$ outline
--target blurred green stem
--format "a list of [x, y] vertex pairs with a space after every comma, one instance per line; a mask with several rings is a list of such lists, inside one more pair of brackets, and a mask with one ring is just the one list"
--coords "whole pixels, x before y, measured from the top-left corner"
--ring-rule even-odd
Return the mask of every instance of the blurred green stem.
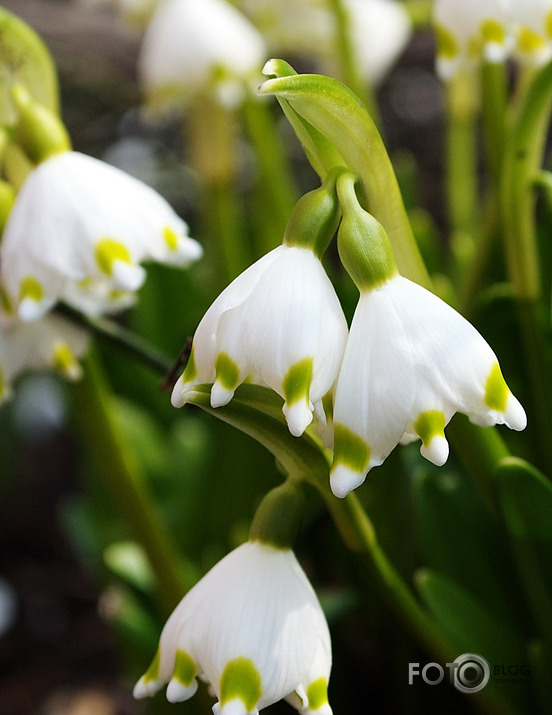
[[351, 37], [351, 18], [345, 3], [341, 0], [328, 0], [334, 15], [336, 28], [336, 55], [339, 59], [341, 80], [358, 95], [376, 125], [381, 127], [381, 119], [378, 106], [371, 86], [368, 81], [364, 81], [358, 71], [354, 48]]
[[242, 199], [237, 189], [239, 177], [237, 124], [235, 115], [214, 99], [205, 96], [197, 99], [190, 108], [186, 117], [184, 129], [189, 150], [189, 158], [191, 166], [197, 174], [200, 194], [198, 204], [203, 227], [206, 263], [215, 268], [217, 289], [222, 289], [251, 263], [251, 253], [248, 246], [243, 217]]
[[132, 537], [144, 548], [156, 577], [156, 596], [165, 616], [170, 613], [191, 585], [184, 580], [184, 569], [180, 569], [181, 560], [155, 509], [154, 500], [149, 493], [144, 476], [135, 456], [124, 441], [115, 413], [111, 395], [99, 361], [92, 350], [85, 361], [84, 377], [74, 385], [74, 419], [80, 430], [83, 442], [97, 466], [95, 471], [101, 480], [100, 488], [108, 497], [121, 516]]
[[262, 228], [262, 235], [257, 242], [259, 254], [265, 253], [281, 243], [286, 225], [292, 210], [298, 198], [298, 191], [280, 139], [278, 128], [272, 114], [272, 107], [268, 106], [265, 97], [247, 97], [243, 106], [243, 115], [248, 135], [255, 152], [260, 174], [259, 181], [263, 192], [265, 203], [262, 210], [262, 220], [258, 231]]

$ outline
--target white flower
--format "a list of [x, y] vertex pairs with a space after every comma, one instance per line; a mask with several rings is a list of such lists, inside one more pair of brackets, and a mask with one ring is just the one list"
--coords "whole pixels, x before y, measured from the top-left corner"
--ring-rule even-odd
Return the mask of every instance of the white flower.
[[397, 274], [376, 288], [362, 292], [354, 316], [336, 388], [334, 412], [334, 461], [331, 472], [331, 488], [336, 495], [342, 497], [362, 483], [369, 469], [382, 463], [398, 442], [422, 438], [422, 455], [437, 465], [443, 464], [448, 456], [448, 445], [443, 430], [455, 412], [462, 412], [478, 425], [504, 424], [521, 431], [526, 425], [525, 411], [504, 382], [495, 354], [474, 327], [452, 308], [424, 288]]
[[225, 0], [164, 0], [157, 9], [145, 33], [138, 62], [139, 75], [146, 98], [146, 102], [153, 114], [162, 116], [182, 109], [190, 98], [200, 92], [206, 93], [215, 90], [216, 95], [223, 104], [233, 106], [240, 102], [244, 94], [244, 86], [253, 80], [258, 85], [259, 74], [268, 53], [262, 36], [240, 12]]
[[239, 385], [247, 379], [268, 386], [285, 399], [283, 410], [292, 434], [300, 436], [311, 421], [313, 409], [320, 421], [325, 421], [322, 399], [332, 388], [336, 379], [347, 336], [347, 324], [335, 291], [320, 262], [311, 249], [283, 244], [265, 255], [234, 280], [220, 295], [206, 312], [195, 333], [191, 357], [185, 371], [175, 385], [172, 396], [173, 406], [180, 407], [187, 401], [187, 389], [201, 383], [214, 383], [211, 392], [211, 406], [218, 407], [228, 403]]
[[515, 29], [517, 55], [523, 61], [534, 64], [542, 64], [549, 60], [552, 55], [552, 0], [510, 0], [512, 16]]
[[182, 265], [201, 257], [201, 247], [187, 235], [187, 225], [153, 189], [118, 169], [94, 158], [75, 152], [64, 152], [47, 159], [30, 172], [18, 194], [5, 226], [0, 252], [1, 279], [11, 305], [22, 319], [33, 319], [45, 313], [60, 299], [90, 314], [96, 314], [131, 303], [135, 292], [145, 280], [145, 270], [139, 263], [150, 260]]
[[196, 675], [207, 680], [219, 700], [212, 710], [221, 715], [251, 715], [283, 698], [288, 699], [303, 714], [332, 715], [327, 699], [327, 687], [331, 666], [331, 642], [325, 618], [313, 589], [291, 550], [275, 548], [259, 542], [249, 541], [234, 550], [212, 568], [180, 602], [163, 629], [157, 654], [151, 666], [135, 687], [134, 696], [138, 698], [153, 695], [167, 682], [167, 700], [177, 702], [190, 698], [197, 689]]
[[[336, 62], [338, 47], [337, 26], [334, 13], [326, 0], [304, 0], [300, 3], [290, 0], [281, 0], [277, 3], [267, 0], [241, 0], [240, 4], [265, 35], [272, 53], [280, 56], [287, 53], [306, 54], [315, 59], [323, 73], [335, 74], [338, 69]], [[350, 41], [357, 70], [362, 78], [375, 84], [380, 82], [406, 46], [411, 34], [411, 21], [403, 4], [394, 0], [345, 0], [344, 5], [351, 34]]]
[[483, 59], [492, 62], [500, 62], [505, 60], [511, 50], [513, 42], [509, 10], [509, 0], [461, 0], [435, 0], [433, 20], [437, 35], [437, 69], [443, 80], [449, 80], [461, 67], [469, 68], [479, 65]]
[[33, 322], [23, 322], [3, 315], [0, 324], [0, 401], [10, 397], [12, 382], [21, 374], [35, 370], [54, 370], [71, 380], [79, 379], [81, 370], [78, 360], [84, 353], [88, 345], [89, 339], [88, 333], [60, 316], [51, 313]]

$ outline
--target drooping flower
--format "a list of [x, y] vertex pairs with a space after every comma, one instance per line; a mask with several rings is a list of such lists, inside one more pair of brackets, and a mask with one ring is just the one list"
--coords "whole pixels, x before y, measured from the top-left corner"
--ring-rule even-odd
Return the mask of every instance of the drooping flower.
[[505, 60], [512, 48], [513, 40], [508, 0], [464, 0], [460, 3], [455, 0], [436, 0], [434, 6], [433, 21], [437, 37], [437, 70], [443, 80], [449, 80], [460, 68], [472, 68], [479, 65], [484, 60], [491, 62], [500, 62]]
[[185, 107], [190, 98], [199, 93], [213, 93], [226, 106], [235, 106], [244, 97], [244, 87], [252, 82], [257, 83], [259, 71], [266, 59], [266, 47], [262, 36], [243, 14], [225, 0], [165, 0], [160, 2], [145, 32], [138, 62], [139, 75], [146, 98], [146, 105], [154, 116], [163, 116], [180, 111]]
[[259, 541], [248, 541], [230, 553], [204, 576], [181, 601], [164, 627], [155, 659], [135, 687], [134, 696], [138, 698], [152, 695], [168, 682], [167, 699], [174, 703], [190, 698], [197, 689], [196, 676], [206, 679], [218, 699], [213, 712], [222, 715], [251, 715], [285, 697], [304, 715], [332, 715], [327, 696], [327, 687], [331, 666], [331, 646], [328, 628], [318, 600], [293, 551], [268, 545]]
[[325, 186], [306, 195], [298, 203], [289, 222], [284, 243], [261, 258], [233, 281], [217, 298], [203, 317], [194, 336], [192, 352], [186, 369], [175, 385], [172, 395], [172, 404], [178, 408], [187, 402], [187, 390], [197, 384], [212, 383], [211, 406], [218, 407], [227, 404], [240, 384], [247, 380], [270, 387], [286, 400], [283, 409], [291, 433], [299, 437], [311, 422], [313, 411], [323, 424], [325, 420], [322, 398], [334, 387], [347, 335], [347, 325], [340, 303], [319, 259], [319, 247], [323, 244], [322, 253], [338, 225], [337, 203], [330, 189]]
[[529, 64], [540, 65], [549, 60], [552, 55], [552, 0], [510, 0], [512, 18], [513, 22], [516, 41], [516, 55], [522, 61]]
[[30, 172], [18, 194], [5, 226], [0, 252], [0, 275], [9, 302], [21, 319], [33, 319], [42, 315], [60, 299], [89, 314], [96, 314], [119, 308], [132, 302], [146, 275], [141, 262], [148, 261], [185, 265], [201, 256], [201, 246], [188, 236], [187, 225], [153, 189], [122, 171], [101, 161], [74, 151], [68, 151], [50, 157]]
[[443, 431], [455, 412], [465, 413], [474, 424], [485, 426], [501, 423], [519, 431], [526, 426], [525, 412], [504, 381], [496, 355], [476, 329], [455, 310], [429, 291], [398, 274], [389, 240], [380, 224], [357, 204], [353, 189], [337, 180], [344, 216], [338, 235], [338, 245], [343, 262], [360, 290], [360, 297], [353, 319], [336, 387], [333, 417], [334, 423], [334, 457], [331, 473], [331, 488], [341, 498], [363, 482], [369, 469], [381, 464], [399, 442], [421, 439], [421, 455], [441, 466], [448, 458], [448, 445]]
[[11, 396], [12, 382], [19, 376], [29, 371], [42, 370], [54, 370], [70, 380], [79, 379], [81, 371], [78, 360], [84, 353], [88, 345], [89, 339], [88, 333], [61, 316], [50, 313], [36, 321], [24, 322], [2, 314], [0, 322], [0, 402]]

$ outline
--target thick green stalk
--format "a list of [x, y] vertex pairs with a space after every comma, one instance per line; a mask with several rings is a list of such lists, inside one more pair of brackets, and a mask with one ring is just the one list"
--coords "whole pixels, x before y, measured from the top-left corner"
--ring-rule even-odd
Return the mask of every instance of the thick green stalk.
[[156, 597], [165, 615], [169, 614], [192, 583], [186, 579], [182, 561], [157, 512], [139, 464], [123, 438], [113, 408], [112, 399], [99, 362], [92, 351], [86, 359], [83, 379], [74, 385], [74, 418], [82, 436], [83, 442], [97, 466], [96, 472], [101, 480], [100, 488], [120, 514], [131, 536], [144, 548], [156, 577]]

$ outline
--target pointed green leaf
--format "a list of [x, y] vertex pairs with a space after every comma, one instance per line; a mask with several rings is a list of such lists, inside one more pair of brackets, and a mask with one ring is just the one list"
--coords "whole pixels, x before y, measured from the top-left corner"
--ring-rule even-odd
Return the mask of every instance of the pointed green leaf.
[[[305, 132], [312, 138], [312, 133], [305, 131], [308, 124], [323, 135], [338, 154], [332, 160], [349, 168], [362, 179], [369, 211], [383, 224], [390, 237], [395, 251], [399, 268], [404, 275], [424, 285], [429, 285], [429, 279], [414, 238], [391, 161], [375, 124], [357, 96], [348, 88], [336, 80], [325, 76], [313, 74], [290, 74], [288, 64], [281, 68], [280, 61], [273, 60], [265, 65], [265, 71], [271, 78], [264, 82], [259, 89], [260, 94], [274, 94], [280, 102], [285, 101], [300, 119], [301, 141], [306, 142]], [[331, 168], [321, 156], [316, 154], [319, 163], [327, 170]], [[308, 151], [316, 150], [319, 145], [310, 146], [307, 141]], [[297, 122], [291, 122], [296, 130]]]
[[495, 485], [498, 502], [505, 525], [511, 537], [511, 545], [516, 566], [527, 601], [545, 637], [552, 643], [552, 487], [547, 479], [527, 462], [516, 458], [508, 458], [503, 460], [496, 472]]

